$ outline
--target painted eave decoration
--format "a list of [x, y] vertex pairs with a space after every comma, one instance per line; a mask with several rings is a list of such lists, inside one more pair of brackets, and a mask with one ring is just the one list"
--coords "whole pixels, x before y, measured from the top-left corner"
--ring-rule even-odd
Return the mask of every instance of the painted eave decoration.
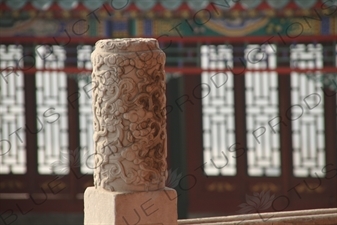
[[0, 9], [15, 10], [25, 9], [48, 10], [57, 10], [61, 9], [66, 10], [74, 10], [81, 9], [94, 10], [104, 6], [112, 8], [114, 10], [125, 10], [146, 11], [150, 10], [157, 11], [189, 10], [196, 11], [203, 9], [212, 4], [220, 7], [226, 5], [228, 9], [244, 10], [249, 9], [274, 9], [278, 10], [291, 9], [308, 9], [318, 7], [325, 2], [333, 5], [337, 5], [337, 0], [330, 0], [327, 2], [323, 0], [247, 0], [173, 0], [140, 0], [142, 1], [134, 0], [0, 0]]

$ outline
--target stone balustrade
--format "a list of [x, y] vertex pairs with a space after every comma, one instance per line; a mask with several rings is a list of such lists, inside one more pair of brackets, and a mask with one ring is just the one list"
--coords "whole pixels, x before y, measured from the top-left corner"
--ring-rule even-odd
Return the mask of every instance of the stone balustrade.
[[282, 212], [260, 213], [242, 215], [226, 216], [222, 217], [200, 218], [194, 219], [178, 220], [178, 225], [195, 225], [199, 224], [204, 225], [337, 225], [337, 208], [332, 208], [330, 209], [316, 209], [308, 210], [288, 211]]
[[163, 225], [195, 225], [199, 224], [206, 225], [248, 224], [257, 225], [291, 225], [302, 224], [309, 225], [314, 224], [337, 225], [337, 208], [249, 214], [219, 217], [177, 220], [177, 195], [175, 190], [165, 187], [165, 182], [167, 177], [166, 160], [166, 119], [165, 106], [166, 102], [165, 93], [165, 54], [160, 50], [157, 40], [151, 39], [134, 38], [128, 39], [100, 40], [96, 43], [95, 50], [92, 54], [93, 71], [92, 75], [93, 87], [93, 105], [94, 127], [95, 159], [94, 186], [87, 189], [84, 196], [85, 214], [84, 225], [105, 224], [118, 225], [126, 224]]

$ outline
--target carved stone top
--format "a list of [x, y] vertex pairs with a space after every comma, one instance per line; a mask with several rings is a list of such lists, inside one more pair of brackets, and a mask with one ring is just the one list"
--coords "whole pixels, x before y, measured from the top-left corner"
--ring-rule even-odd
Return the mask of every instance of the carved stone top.
[[96, 49], [94, 50], [110, 53], [119, 52], [117, 53], [121, 53], [125, 52], [128, 53], [132, 52], [151, 51], [157, 51], [155, 50], [161, 51], [158, 44], [157, 40], [153, 38], [125, 38], [121, 39], [106, 39], [97, 41], [95, 45]]
[[94, 183], [96, 187], [100, 187], [112, 191], [137, 191], [158, 190], [164, 188], [167, 175], [166, 166], [166, 138], [166, 116], [165, 107], [166, 103], [165, 90], [165, 73], [164, 69], [165, 55], [160, 49], [155, 39], [133, 38], [129, 39], [119, 39], [101, 40], [97, 42], [95, 50], [91, 56], [93, 67], [92, 77], [93, 87], [93, 98], [95, 159]]

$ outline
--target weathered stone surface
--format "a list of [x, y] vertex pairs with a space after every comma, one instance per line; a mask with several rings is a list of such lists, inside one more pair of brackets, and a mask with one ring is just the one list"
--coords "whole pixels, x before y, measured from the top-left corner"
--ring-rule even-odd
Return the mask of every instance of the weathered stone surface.
[[160, 49], [156, 39], [146, 38], [126, 38], [124, 39], [113, 39], [101, 40], [96, 43], [94, 51], [91, 56], [93, 67], [92, 77], [93, 87], [94, 138], [95, 148], [95, 160], [94, 183], [95, 187], [101, 187], [109, 191], [140, 191], [159, 190], [164, 188], [167, 175], [167, 166], [166, 162], [167, 148], [166, 120], [165, 73], [164, 69], [165, 59], [165, 53]]
[[84, 204], [85, 210], [84, 225], [135, 225], [133, 224], [142, 225], [177, 225], [177, 195], [174, 189], [167, 188], [158, 191], [140, 192], [112, 192], [99, 188], [90, 187], [86, 189], [84, 196]]
[[94, 187], [87, 188], [84, 195], [85, 214], [84, 225], [177, 225], [177, 196], [176, 191], [165, 187], [167, 175], [166, 155], [167, 151], [166, 119], [165, 74], [164, 68], [165, 60], [165, 55], [159, 47], [156, 39], [131, 38], [127, 39], [101, 40], [96, 43], [95, 50], [91, 56], [93, 67], [92, 77], [93, 87], [93, 113], [95, 154]]

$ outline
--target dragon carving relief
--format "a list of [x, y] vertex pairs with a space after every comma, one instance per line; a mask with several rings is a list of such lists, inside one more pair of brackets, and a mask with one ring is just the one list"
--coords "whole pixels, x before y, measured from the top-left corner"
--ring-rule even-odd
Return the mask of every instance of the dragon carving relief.
[[164, 68], [166, 56], [159, 47], [156, 39], [128, 38], [130, 39], [113, 39], [101, 40], [96, 43], [94, 51], [91, 56], [93, 67], [92, 77], [93, 89], [93, 114], [95, 153], [94, 185], [110, 191], [143, 191], [158, 190], [164, 188], [167, 175], [166, 155], [167, 149], [166, 119], [165, 74]]

